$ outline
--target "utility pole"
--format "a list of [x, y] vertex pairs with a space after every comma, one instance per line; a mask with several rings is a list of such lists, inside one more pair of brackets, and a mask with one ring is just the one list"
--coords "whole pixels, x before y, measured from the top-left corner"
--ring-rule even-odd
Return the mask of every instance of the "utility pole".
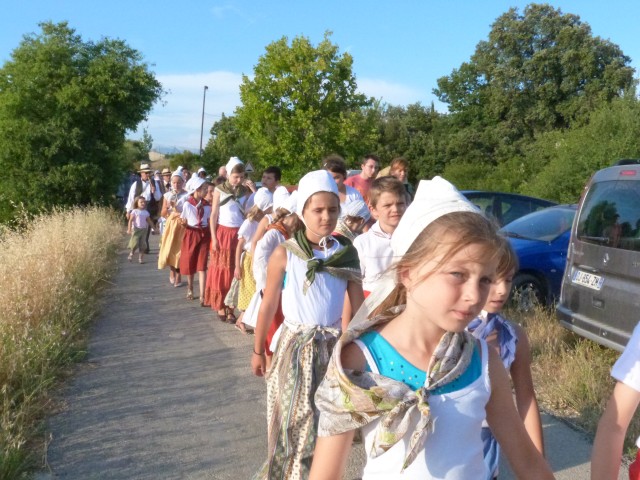
[[200, 157], [202, 157], [203, 151], [202, 145], [203, 139], [204, 114], [205, 110], [206, 92], [208, 90], [208, 86], [204, 85], [203, 98], [202, 115], [201, 126], [200, 147]]

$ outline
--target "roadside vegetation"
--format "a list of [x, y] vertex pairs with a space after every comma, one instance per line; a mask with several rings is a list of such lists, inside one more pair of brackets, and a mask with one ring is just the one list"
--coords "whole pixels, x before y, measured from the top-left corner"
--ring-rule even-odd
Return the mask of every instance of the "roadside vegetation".
[[99, 307], [98, 296], [113, 269], [113, 260], [116, 247], [122, 238], [120, 225], [116, 216], [111, 210], [91, 207], [55, 211], [50, 214], [22, 220], [18, 228], [0, 230], [0, 479], [19, 479], [36, 461], [36, 455], [42, 453], [47, 443], [41, 425], [44, 415], [53, 409], [52, 392], [71, 364], [83, 358], [85, 353], [85, 329]]
[[[611, 368], [621, 353], [583, 338], [563, 328], [556, 319], [554, 309], [539, 306], [528, 312], [507, 311], [506, 316], [524, 327], [530, 340], [533, 359], [532, 370], [537, 397], [542, 409], [582, 430], [590, 437], [595, 436], [598, 422], [615, 383], [610, 374]], [[628, 453], [634, 447], [637, 434], [640, 429], [640, 419], [637, 415], [628, 430], [625, 446]]]

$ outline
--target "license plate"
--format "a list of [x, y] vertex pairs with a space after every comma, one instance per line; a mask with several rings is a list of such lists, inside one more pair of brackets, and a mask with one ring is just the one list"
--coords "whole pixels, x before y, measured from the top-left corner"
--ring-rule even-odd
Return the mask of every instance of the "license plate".
[[603, 277], [590, 273], [579, 270], [574, 270], [572, 277], [572, 283], [576, 284], [592, 289], [599, 291], [602, 287], [604, 281], [604, 277]]

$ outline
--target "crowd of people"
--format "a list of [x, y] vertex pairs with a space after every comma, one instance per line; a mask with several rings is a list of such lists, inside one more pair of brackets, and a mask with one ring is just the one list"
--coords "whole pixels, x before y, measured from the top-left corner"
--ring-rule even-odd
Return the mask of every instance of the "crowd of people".
[[[367, 453], [363, 479], [418, 478], [497, 479], [500, 455], [503, 451], [518, 478], [554, 478], [545, 456], [541, 422], [531, 374], [531, 357], [527, 333], [502, 315], [518, 265], [516, 254], [494, 224], [448, 182], [440, 177], [420, 181], [417, 190], [408, 182], [409, 163], [403, 158], [394, 159], [383, 173], [377, 155], [364, 156], [359, 174], [348, 177], [345, 160], [335, 154], [324, 159], [320, 169], [305, 174], [292, 192], [281, 184], [281, 169], [275, 165], [263, 170], [260, 189], [245, 176], [244, 162], [233, 156], [213, 181], [202, 168], [193, 176], [182, 166], [173, 172], [166, 168], [155, 179], [147, 163], [140, 167], [140, 180], [132, 183], [126, 207], [131, 237], [129, 261], [138, 250], [140, 264], [156, 227], [161, 234], [158, 268], [168, 268], [170, 284], [180, 288], [186, 278], [186, 298], [213, 310], [218, 319], [254, 336], [250, 364], [253, 374], [267, 378], [268, 457], [254, 478], [259, 479], [341, 479], [352, 443], [363, 442]], [[622, 453], [604, 441], [597, 458], [611, 467]], [[199, 293], [194, 293], [197, 272]]]

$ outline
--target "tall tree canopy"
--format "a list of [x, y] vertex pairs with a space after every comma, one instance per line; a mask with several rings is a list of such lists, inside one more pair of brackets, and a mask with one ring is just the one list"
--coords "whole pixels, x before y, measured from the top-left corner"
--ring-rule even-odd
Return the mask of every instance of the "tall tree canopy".
[[271, 163], [279, 164], [290, 179], [295, 179], [311, 168], [317, 168], [322, 156], [334, 152], [353, 159], [363, 154], [367, 146], [375, 144], [376, 133], [373, 119], [365, 110], [372, 105], [372, 100], [357, 92], [356, 79], [352, 72], [352, 57], [347, 53], [340, 55], [337, 46], [331, 43], [328, 32], [315, 48], [306, 37], [295, 37], [290, 45], [286, 37], [269, 44], [254, 69], [254, 78], [244, 75], [240, 90], [242, 105], [236, 110], [237, 124], [254, 146], [257, 157], [254, 164], [262, 166]]
[[492, 26], [488, 40], [479, 42], [472, 57], [449, 75], [438, 79], [438, 88], [433, 91], [441, 101], [448, 104], [452, 122], [457, 131], [450, 142], [450, 155], [471, 162], [481, 161], [494, 164], [502, 158], [507, 158], [520, 151], [519, 141], [530, 142], [537, 133], [569, 127], [573, 122], [583, 122], [590, 112], [626, 92], [634, 92], [634, 69], [629, 66], [630, 58], [624, 55], [618, 46], [609, 41], [593, 35], [588, 24], [581, 22], [578, 16], [564, 13], [546, 4], [530, 4], [521, 16], [515, 7], [499, 17]]
[[0, 70], [0, 168], [4, 174], [0, 177], [1, 217], [8, 217], [8, 201], [23, 202], [37, 208], [55, 205], [81, 204], [103, 201], [115, 191], [124, 168], [128, 167], [122, 153], [126, 131], [135, 129], [162, 94], [162, 88], [138, 52], [121, 40], [103, 39], [98, 42], [85, 42], [64, 22], [59, 24], [41, 23], [41, 34], [27, 35]]

